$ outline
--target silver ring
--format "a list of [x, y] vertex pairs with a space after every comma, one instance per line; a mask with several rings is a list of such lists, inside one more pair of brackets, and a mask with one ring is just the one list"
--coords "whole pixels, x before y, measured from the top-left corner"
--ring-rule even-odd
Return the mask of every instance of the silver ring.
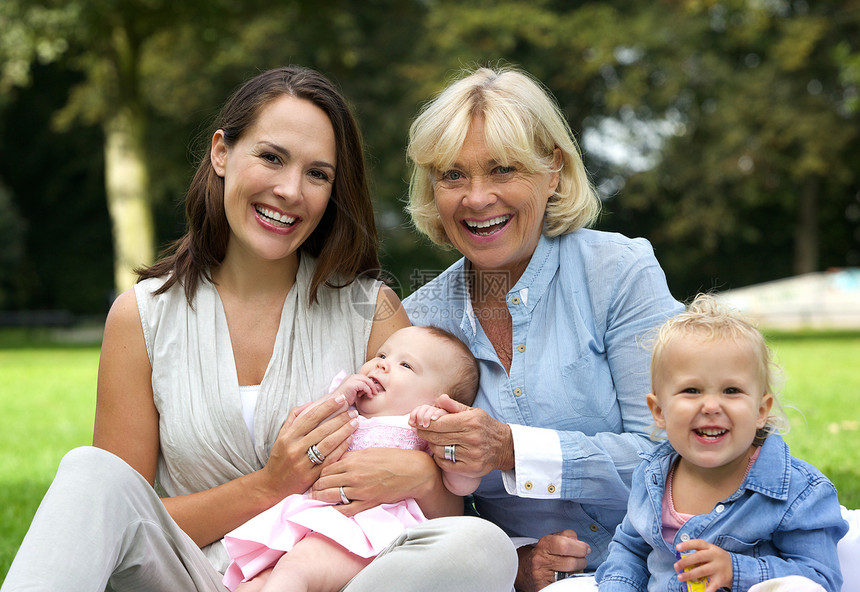
[[316, 445], [311, 445], [307, 451], [307, 455], [311, 462], [315, 465], [322, 464], [325, 459], [325, 455], [321, 453]]
[[456, 463], [455, 450], [456, 445], [452, 444], [453, 445], [445, 445], [444, 450], [444, 458], [452, 462]]
[[555, 571], [554, 573], [555, 581], [559, 581], [567, 578], [570, 574], [570, 572]]
[[348, 504], [352, 502], [347, 498], [347, 497], [344, 491], [344, 487], [340, 485], [339, 490], [342, 505], [343, 504]]

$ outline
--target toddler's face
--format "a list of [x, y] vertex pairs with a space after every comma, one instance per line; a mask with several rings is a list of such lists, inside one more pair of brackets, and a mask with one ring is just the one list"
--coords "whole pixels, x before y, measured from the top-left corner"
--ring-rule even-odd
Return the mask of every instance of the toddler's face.
[[451, 369], [455, 362], [452, 346], [443, 339], [420, 327], [409, 327], [395, 332], [380, 348], [375, 357], [363, 365], [359, 372], [371, 378], [376, 386], [374, 396], [360, 396], [355, 404], [360, 413], [367, 417], [378, 415], [401, 415], [410, 413], [415, 407], [424, 404], [433, 404], [439, 395], [446, 392], [450, 385]]
[[748, 344], [730, 339], [710, 340], [691, 336], [675, 338], [665, 346], [659, 365], [652, 380], [655, 392], [648, 395], [648, 404], [657, 426], [666, 430], [669, 441], [684, 460], [702, 468], [724, 467], [733, 463], [746, 463], [757, 429], [765, 427], [773, 400], [772, 395], [764, 393], [765, 385], [760, 375], [755, 352]]

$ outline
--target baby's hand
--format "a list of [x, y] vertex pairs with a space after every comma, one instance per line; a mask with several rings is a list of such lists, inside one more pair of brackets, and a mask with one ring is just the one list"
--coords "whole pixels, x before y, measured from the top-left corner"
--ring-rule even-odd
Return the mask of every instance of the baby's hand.
[[678, 573], [678, 580], [682, 582], [689, 582], [707, 577], [705, 592], [715, 592], [723, 587], [730, 589], [733, 581], [733, 572], [731, 555], [724, 549], [700, 539], [693, 539], [678, 544], [676, 549], [683, 556], [674, 564], [674, 568]]
[[356, 398], [360, 396], [368, 396], [372, 398], [375, 393], [375, 389], [373, 381], [369, 377], [359, 374], [354, 374], [345, 378], [338, 387], [330, 396], [344, 395], [346, 398], [348, 405], [354, 405]]
[[410, 414], [409, 419], [409, 425], [413, 427], [418, 427], [427, 428], [430, 424], [430, 422], [447, 414], [448, 412], [432, 405], [425, 404], [415, 408]]

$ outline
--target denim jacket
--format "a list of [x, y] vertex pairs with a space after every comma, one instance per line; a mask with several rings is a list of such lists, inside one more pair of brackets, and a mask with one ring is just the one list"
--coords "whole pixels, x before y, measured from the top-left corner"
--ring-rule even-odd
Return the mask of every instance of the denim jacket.
[[[702, 539], [730, 552], [733, 572], [732, 591], [742, 592], [765, 580], [791, 575], [804, 576], [820, 584], [829, 592], [839, 592], [842, 580], [837, 553], [837, 543], [847, 531], [847, 524], [842, 518], [835, 487], [823, 474], [810, 464], [790, 456], [788, 447], [779, 435], [770, 435], [740, 488], [706, 514], [693, 516], [679, 529], [673, 544], [692, 539]], [[609, 557], [596, 574], [601, 592], [629, 590], [656, 592], [686, 591], [685, 584], [678, 581], [673, 565], [676, 561], [675, 549], [662, 538], [661, 510], [667, 473], [679, 455], [667, 441], [653, 451], [642, 455], [645, 459], [634, 474], [627, 516], [618, 528], [610, 545]]]

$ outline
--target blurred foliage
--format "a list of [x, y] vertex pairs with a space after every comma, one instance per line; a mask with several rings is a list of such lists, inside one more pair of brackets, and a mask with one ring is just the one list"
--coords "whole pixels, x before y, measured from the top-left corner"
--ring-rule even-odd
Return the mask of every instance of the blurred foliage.
[[[855, 1], [746, 0], [578, 1], [546, 0], [404, 0], [331, 1], [324, 4], [295, 0], [259, 2], [136, 0], [3, 0], [0, 13], [0, 177], [28, 228], [13, 308], [66, 308], [78, 312], [103, 312], [112, 292], [110, 228], [105, 203], [102, 127], [107, 113], [132, 92], [146, 119], [145, 137], [158, 245], [181, 234], [183, 225], [182, 198], [197, 156], [209, 140], [213, 115], [234, 86], [260, 70], [290, 62], [314, 67], [334, 79], [354, 105], [364, 134], [383, 244], [382, 260], [405, 296], [417, 286], [413, 277], [445, 268], [458, 255], [436, 249], [413, 232], [402, 211], [408, 176], [404, 150], [409, 123], [417, 110], [464, 66], [510, 63], [530, 71], [553, 92], [583, 146], [585, 160], [607, 204], [599, 227], [651, 239], [677, 298], [684, 298], [703, 288], [740, 286], [819, 268], [860, 265], [860, 125], [860, 4]], [[133, 59], [132, 78], [123, 78], [119, 66]], [[135, 50], [121, 56], [118, 34]]]
[[0, 310], [7, 308], [14, 308], [16, 296], [19, 292], [19, 286], [15, 279], [20, 276], [20, 270], [23, 262], [24, 246], [24, 237], [26, 230], [26, 223], [20, 214], [6, 187], [0, 184]]

